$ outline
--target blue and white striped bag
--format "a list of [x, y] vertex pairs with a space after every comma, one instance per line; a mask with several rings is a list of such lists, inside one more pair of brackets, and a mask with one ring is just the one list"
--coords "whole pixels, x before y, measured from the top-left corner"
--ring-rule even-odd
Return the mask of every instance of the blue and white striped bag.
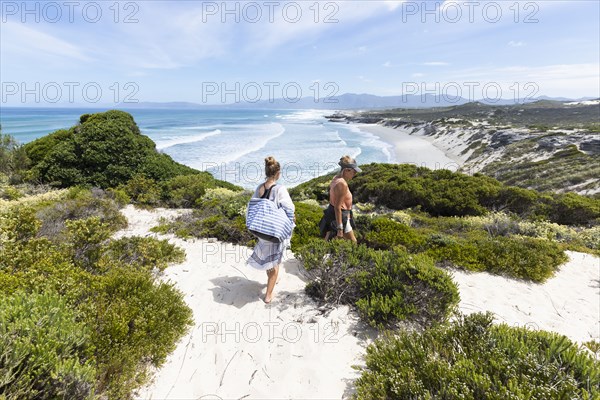
[[246, 219], [246, 226], [250, 232], [261, 239], [276, 243], [280, 243], [291, 237], [293, 228], [293, 211], [282, 208], [278, 208], [274, 202], [265, 198], [251, 198], [248, 204]]

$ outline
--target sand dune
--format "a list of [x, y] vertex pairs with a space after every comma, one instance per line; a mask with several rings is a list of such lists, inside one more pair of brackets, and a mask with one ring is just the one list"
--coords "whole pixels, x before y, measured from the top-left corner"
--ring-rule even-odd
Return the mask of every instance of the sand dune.
[[[185, 241], [169, 235], [159, 235], [148, 232], [161, 216], [173, 216], [182, 211], [175, 210], [142, 211], [129, 206], [122, 211], [129, 220], [129, 227], [116, 236], [149, 235], [164, 238], [186, 250], [187, 260], [166, 270], [163, 279], [173, 282], [185, 295], [185, 300], [194, 313], [195, 324], [180, 342], [163, 367], [154, 372], [152, 382], [138, 391], [137, 399], [278, 399], [336, 399], [349, 397], [352, 392], [352, 382], [359, 375], [351, 366], [361, 364], [365, 347], [375, 338], [375, 332], [358, 321], [357, 315], [346, 307], [322, 309], [303, 293], [306, 280], [301, 264], [288, 252], [283, 263], [273, 303], [267, 306], [262, 300], [266, 284], [266, 275], [244, 265], [251, 250], [207, 239]], [[570, 259], [552, 279], [542, 285], [527, 283], [483, 273], [452, 272], [460, 290], [461, 300], [459, 307], [465, 313], [490, 310], [497, 316], [496, 320], [511, 325], [556, 331], [580, 342], [592, 339], [600, 340], [600, 258], [585, 254], [569, 252]]]

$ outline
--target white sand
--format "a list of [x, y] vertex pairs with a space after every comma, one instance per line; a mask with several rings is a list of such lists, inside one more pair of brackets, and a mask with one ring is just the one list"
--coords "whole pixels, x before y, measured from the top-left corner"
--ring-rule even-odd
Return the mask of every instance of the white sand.
[[[365, 347], [374, 337], [374, 332], [357, 321], [357, 315], [344, 306], [331, 311], [321, 310], [304, 294], [305, 276], [300, 263], [289, 254], [283, 262], [273, 304], [267, 306], [262, 300], [266, 284], [266, 274], [247, 267], [244, 262], [252, 250], [210, 240], [183, 240], [147, 232], [157, 224], [159, 216], [172, 216], [180, 212], [171, 210], [141, 211], [128, 206], [123, 211], [131, 226], [116, 237], [134, 235], [166, 238], [186, 251], [187, 259], [184, 263], [167, 268], [163, 279], [173, 282], [185, 295], [185, 300], [194, 313], [195, 324], [181, 341], [161, 369], [155, 372], [153, 382], [141, 389], [136, 398], [141, 399], [285, 399], [337, 399], [350, 397], [352, 382], [358, 375], [351, 365], [361, 365]], [[511, 325], [551, 330], [564, 334], [576, 341], [600, 340], [600, 259], [586, 254], [569, 252], [570, 261], [551, 279], [543, 285], [531, 284], [482, 273], [452, 272], [459, 286], [461, 298], [459, 309], [466, 313], [490, 310], [497, 316], [497, 321]]]
[[304, 293], [305, 281], [300, 263], [288, 254], [283, 263], [271, 306], [263, 302], [266, 285], [266, 273], [246, 267], [245, 262], [252, 249], [208, 240], [185, 241], [169, 235], [165, 236], [149, 233], [148, 229], [157, 224], [158, 217], [174, 213], [170, 210], [148, 211], [136, 210], [129, 206], [122, 210], [130, 222], [130, 228], [118, 233], [117, 237], [134, 235], [166, 238], [186, 250], [187, 261], [166, 269], [164, 279], [173, 282], [185, 295], [185, 300], [194, 313], [195, 325], [180, 342], [165, 364], [155, 375], [154, 382], [140, 390], [137, 399], [187, 399], [210, 398], [237, 399], [241, 398], [282, 399], [337, 399], [350, 396], [350, 384], [358, 375], [351, 365], [360, 364], [365, 345], [375, 333], [358, 322], [356, 315], [345, 306], [331, 311], [321, 310]]
[[447, 169], [455, 171], [462, 165], [461, 160], [448, 154], [446, 154], [423, 136], [416, 136], [410, 135], [408, 130], [400, 128], [396, 129], [376, 124], [357, 124], [360, 130], [370, 133], [377, 136], [383, 141], [393, 145], [394, 155], [394, 161], [398, 163], [409, 163], [428, 168], [433, 170], [440, 169]]
[[484, 273], [470, 273], [462, 271], [452, 271], [453, 279], [458, 284], [461, 298], [459, 309], [465, 313], [492, 311], [495, 315], [495, 320], [510, 325], [557, 332], [563, 334], [580, 343], [592, 340], [600, 341], [600, 258], [587, 254], [567, 251], [570, 261], [561, 266], [559, 271], [550, 279], [543, 284], [528, 283]]

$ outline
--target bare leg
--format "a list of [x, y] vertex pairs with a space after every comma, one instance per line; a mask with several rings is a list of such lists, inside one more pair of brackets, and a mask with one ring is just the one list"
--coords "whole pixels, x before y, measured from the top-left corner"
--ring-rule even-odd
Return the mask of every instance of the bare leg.
[[279, 265], [277, 265], [277, 266], [267, 271], [268, 280], [267, 284], [267, 288], [265, 298], [265, 303], [270, 303], [273, 297], [272, 293], [277, 280], [278, 273], [279, 269]]
[[354, 231], [351, 231], [347, 233], [344, 233], [344, 238], [350, 240], [355, 244], [357, 243], [357, 239], [355, 238]]

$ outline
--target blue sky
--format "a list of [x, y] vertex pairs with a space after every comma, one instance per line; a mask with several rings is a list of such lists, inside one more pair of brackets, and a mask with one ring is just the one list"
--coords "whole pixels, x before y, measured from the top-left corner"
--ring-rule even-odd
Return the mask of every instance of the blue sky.
[[0, 79], [2, 83], [2, 105], [44, 104], [89, 103], [97, 100], [99, 104], [131, 100], [148, 101], [185, 101], [208, 104], [217, 104], [256, 98], [259, 89], [263, 99], [321, 94], [366, 93], [381, 95], [419, 94], [425, 91], [476, 99], [484, 96], [505, 98], [546, 95], [556, 97], [600, 97], [600, 2], [596, 1], [261, 1], [251, 2], [150, 1], [44, 2], [3, 1], [0, 31]]

